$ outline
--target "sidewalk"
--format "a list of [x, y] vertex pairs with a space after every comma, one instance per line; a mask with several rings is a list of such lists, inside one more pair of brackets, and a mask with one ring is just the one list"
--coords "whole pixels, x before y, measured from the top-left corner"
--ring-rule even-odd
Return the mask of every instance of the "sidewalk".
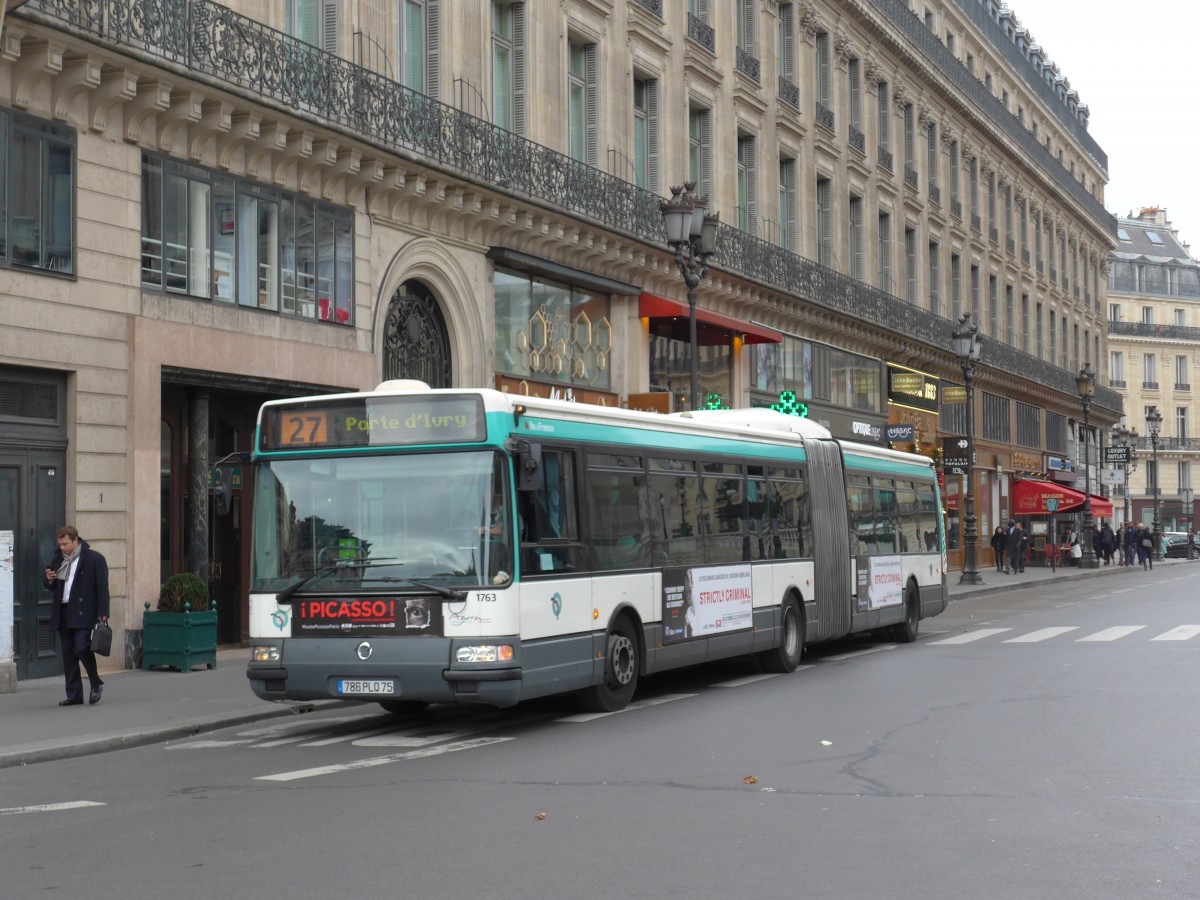
[[[190, 672], [125, 670], [106, 674], [104, 696], [100, 704], [62, 708], [57, 705], [63, 696], [62, 676], [20, 681], [16, 693], [0, 695], [0, 768], [79, 756], [177, 739], [233, 725], [298, 714], [345, 703], [337, 700], [272, 704], [255, 697], [245, 674], [249, 648], [219, 651], [217, 669]], [[950, 600], [961, 601], [975, 596], [1085, 578], [1139, 576], [1143, 569], [1112, 566], [1090, 570], [1074, 569], [1027, 568], [1024, 573], [1009, 575], [997, 572], [993, 564], [983, 563], [980, 571], [984, 585], [960, 585], [957, 571], [949, 577]], [[1163, 560], [1155, 568], [1189, 564], [1184, 560]]]

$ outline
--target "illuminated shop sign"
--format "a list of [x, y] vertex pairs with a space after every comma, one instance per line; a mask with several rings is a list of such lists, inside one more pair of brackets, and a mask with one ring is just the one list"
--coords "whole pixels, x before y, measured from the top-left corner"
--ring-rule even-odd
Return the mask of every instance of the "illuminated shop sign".
[[940, 381], [934, 377], [910, 370], [901, 369], [888, 365], [888, 398], [891, 402], [937, 413]]

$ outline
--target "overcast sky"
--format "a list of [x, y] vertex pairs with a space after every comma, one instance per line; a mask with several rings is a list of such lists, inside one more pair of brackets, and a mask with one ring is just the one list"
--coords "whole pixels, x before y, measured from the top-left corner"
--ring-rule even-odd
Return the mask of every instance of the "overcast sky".
[[1200, 136], [1196, 109], [1190, 101], [1200, 74], [1200, 4], [1193, 0], [1156, 0], [1131, 3], [1125, 0], [1009, 0], [1009, 7], [1056, 64], [1090, 110], [1089, 131], [1109, 158], [1109, 181], [1105, 193], [1105, 206], [1113, 213], [1124, 217], [1144, 206], [1163, 206], [1182, 239], [1194, 244], [1193, 255], [1200, 254]]

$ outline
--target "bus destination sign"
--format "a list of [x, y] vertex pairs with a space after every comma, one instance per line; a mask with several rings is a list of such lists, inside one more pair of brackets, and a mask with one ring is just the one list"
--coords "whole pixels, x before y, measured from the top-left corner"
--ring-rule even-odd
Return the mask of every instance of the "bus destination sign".
[[435, 398], [422, 396], [412, 397], [360, 397], [327, 402], [305, 402], [265, 409], [260, 437], [260, 451], [330, 448], [369, 447], [478, 442], [486, 437], [485, 420], [481, 398], [469, 395], [457, 396], [440, 395]]

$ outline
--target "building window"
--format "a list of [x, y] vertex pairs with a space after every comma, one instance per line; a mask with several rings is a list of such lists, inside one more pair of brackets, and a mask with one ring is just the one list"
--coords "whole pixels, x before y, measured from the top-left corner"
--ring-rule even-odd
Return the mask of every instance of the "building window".
[[981, 268], [977, 265], [972, 265], [970, 271], [971, 310], [973, 321], [978, 325], [982, 325], [981, 314]]
[[861, 94], [861, 64], [859, 58], [849, 58], [847, 66], [848, 106], [849, 126], [854, 131], [860, 131], [862, 127]]
[[1124, 353], [1121, 351], [1110, 351], [1109, 362], [1110, 386], [1115, 387], [1124, 387], [1126, 380], [1124, 361]]
[[1043, 320], [1044, 316], [1043, 303], [1036, 303], [1036, 354], [1039, 359], [1044, 359], [1044, 329]]
[[1154, 308], [1151, 306], [1144, 306], [1142, 309], [1142, 324], [1154, 324]]
[[1174, 325], [1178, 327], [1184, 327], [1186, 323], [1185, 316], [1185, 311], [1182, 309], [1174, 309]]
[[1012, 285], [1005, 285], [1005, 341], [1011, 346], [1016, 347], [1015, 334], [1014, 289]]
[[1051, 365], [1057, 365], [1057, 317], [1052, 309], [1049, 316], [1049, 356], [1048, 360]]
[[354, 214], [289, 192], [270, 190], [257, 184], [150, 154], [143, 154], [142, 193], [142, 286], [205, 299], [344, 324], [353, 325]]
[[1109, 303], [1109, 322], [1121, 322], [1121, 308], [1120, 304], [1114, 303]]
[[634, 103], [634, 168], [638, 186], [655, 193], [658, 191], [659, 166], [658, 83], [655, 79], [638, 78], [635, 74], [633, 83]]
[[75, 186], [76, 152], [74, 129], [0, 109], [0, 264], [72, 274], [76, 271], [75, 238]]
[[287, 33], [326, 52], [336, 54], [338, 50], [338, 0], [285, 0], [285, 29]]
[[938, 243], [931, 241], [928, 246], [929, 260], [929, 289], [930, 311], [936, 315], [941, 315], [940, 302], [940, 247]]
[[881, 212], [878, 215], [877, 231], [878, 251], [878, 285], [881, 290], [887, 293], [892, 293], [893, 289], [892, 280], [891, 217], [889, 213]]
[[973, 229], [979, 230], [979, 167], [978, 158], [971, 158], [969, 166], [969, 210], [971, 219], [970, 223]]
[[698, 192], [711, 198], [712, 194], [711, 139], [711, 110], [690, 107], [689, 112], [689, 180], [696, 183]]
[[885, 81], [878, 83], [877, 92], [877, 123], [879, 148], [887, 152], [888, 162], [887, 169], [891, 169], [890, 157], [891, 153], [891, 135], [890, 120], [891, 116], [889, 83]]
[[850, 275], [857, 280], [864, 280], [864, 273], [863, 198], [851, 194], [849, 201], [849, 239], [850, 261]]
[[1152, 353], [1143, 353], [1143, 388], [1154, 389], [1158, 389], [1157, 368], [1156, 355]]
[[779, 73], [780, 77], [791, 84], [795, 84], [794, 22], [794, 5], [790, 3], [779, 3], [777, 46]]
[[754, 135], [739, 134], [737, 141], [737, 163], [738, 217], [739, 229], [752, 235], [756, 235], [758, 231], [757, 220], [757, 198], [756, 144]]
[[1011, 439], [1010, 409], [1012, 400], [986, 392], [982, 392], [982, 406], [983, 422], [982, 435], [984, 440], [996, 441], [1004, 443], [1008, 443]]
[[938, 144], [936, 124], [931, 123], [926, 132], [927, 142], [927, 148], [928, 190], [931, 197], [936, 200], [939, 198], [938, 157]]
[[1188, 438], [1188, 407], [1177, 407], [1176, 412], [1176, 436], [1179, 440], [1183, 441]]
[[820, 109], [832, 110], [831, 95], [830, 70], [831, 57], [830, 52], [830, 35], [826, 32], [818, 32], [815, 37], [815, 82], [816, 100], [818, 107], [817, 120], [821, 121]]
[[904, 140], [904, 161], [906, 181], [916, 187], [915, 156], [915, 137], [916, 123], [915, 110], [913, 104], [909, 104], [904, 107], [903, 114]]
[[957, 254], [951, 254], [951, 317], [956, 320], [961, 316], [962, 308], [961, 285], [961, 257]]
[[[494, 275], [496, 320], [496, 372], [513, 378], [587, 389], [609, 390], [610, 382], [612, 341], [609, 297], [523, 273], [497, 268]], [[684, 372], [690, 371], [685, 360]]]
[[994, 338], [998, 338], [1000, 334], [999, 323], [999, 313], [998, 280], [996, 276], [989, 276], [989, 328], [987, 333]]
[[525, 68], [525, 3], [496, 0], [492, 8], [492, 63], [493, 121], [500, 127], [518, 134], [524, 134], [526, 126]]
[[594, 167], [598, 165], [598, 77], [597, 68], [598, 46], [593, 43], [583, 43], [572, 40], [569, 44], [568, 99], [568, 120], [569, 154], [573, 159]]
[[781, 157], [779, 163], [779, 246], [796, 253], [798, 243], [796, 181], [797, 164], [795, 159]]
[[439, 96], [438, 81], [440, 16], [438, 0], [404, 0], [399, 24], [400, 72], [402, 84], [407, 88], [434, 97]]
[[1030, 303], [1028, 294], [1022, 292], [1021, 297], [1021, 327], [1020, 331], [1021, 343], [1021, 349], [1026, 352], [1029, 352], [1030, 335], [1030, 327], [1029, 311]]
[[832, 264], [832, 185], [830, 179], [824, 178], [818, 178], [816, 188], [815, 231], [817, 242], [817, 260], [819, 264], [827, 267]]
[[959, 171], [960, 162], [959, 157], [959, 144], [956, 140], [951, 142], [949, 152], [949, 188], [952, 212], [961, 218], [960, 176]]
[[905, 299], [911, 303], [917, 303], [917, 234], [915, 229], [905, 228], [904, 232], [905, 266]]
[[1175, 362], [1175, 390], [1190, 390], [1189, 363], [1189, 357], [1185, 355], [1177, 355]]

